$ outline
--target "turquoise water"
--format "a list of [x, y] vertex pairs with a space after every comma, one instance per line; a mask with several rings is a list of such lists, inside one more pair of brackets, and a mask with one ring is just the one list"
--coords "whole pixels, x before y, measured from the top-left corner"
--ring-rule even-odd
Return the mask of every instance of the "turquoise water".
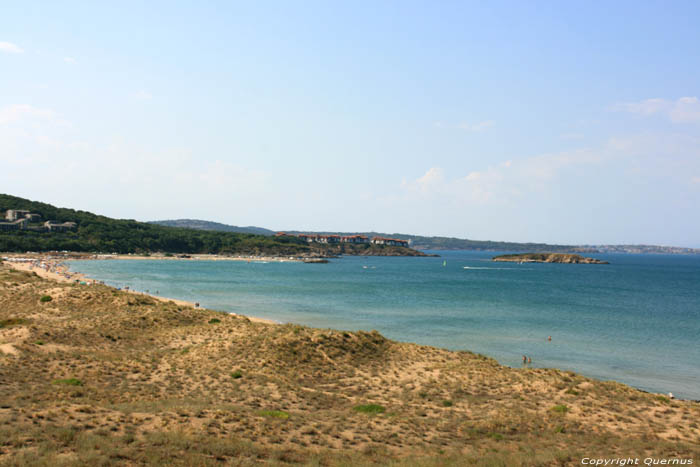
[[520, 366], [523, 353], [533, 358], [532, 366], [573, 370], [592, 377], [620, 381], [648, 391], [673, 392], [676, 397], [700, 399], [700, 257], [664, 255], [594, 255], [613, 263], [609, 265], [523, 264], [489, 262], [494, 252], [440, 252], [441, 258], [344, 257], [325, 264], [220, 261], [116, 260], [70, 262], [71, 269], [114, 285], [200, 303], [203, 307], [318, 327], [353, 330], [377, 330], [391, 339], [482, 353], [508, 366]]

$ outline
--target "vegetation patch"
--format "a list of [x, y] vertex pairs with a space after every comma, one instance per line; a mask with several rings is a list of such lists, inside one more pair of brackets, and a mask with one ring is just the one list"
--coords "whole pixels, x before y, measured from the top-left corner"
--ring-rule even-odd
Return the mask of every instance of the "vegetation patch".
[[668, 397], [661, 395], [657, 395], [656, 398], [659, 401], [663, 403], [668, 404], [670, 403], [670, 399]]
[[52, 301], [52, 297], [49, 295], [44, 295], [40, 298], [40, 302], [44, 303]]
[[451, 407], [453, 406], [453, 402], [450, 400], [443, 400], [442, 403], [443, 407]]
[[216, 324], [221, 322], [221, 320], [217, 318], [213, 318], [208, 321], [209, 324]]
[[232, 378], [236, 379], [240, 379], [243, 376], [241, 371], [239, 369], [231, 374]]
[[551, 408], [552, 411], [563, 414], [568, 412], [570, 410], [569, 409], [566, 405], [562, 404], [558, 405], [556, 405]]
[[289, 418], [289, 414], [287, 412], [278, 410], [264, 410], [259, 412], [260, 415], [267, 417], [283, 419], [287, 419]]
[[80, 380], [76, 378], [70, 378], [66, 379], [57, 379], [52, 382], [52, 384], [61, 385], [78, 386], [82, 386], [83, 382]]
[[0, 320], [0, 328], [16, 326], [27, 324], [29, 322], [27, 319], [17, 318], [8, 318], [10, 319]]
[[354, 411], [369, 414], [380, 414], [386, 411], [385, 407], [377, 404], [367, 404], [365, 405], [358, 405], [353, 408]]

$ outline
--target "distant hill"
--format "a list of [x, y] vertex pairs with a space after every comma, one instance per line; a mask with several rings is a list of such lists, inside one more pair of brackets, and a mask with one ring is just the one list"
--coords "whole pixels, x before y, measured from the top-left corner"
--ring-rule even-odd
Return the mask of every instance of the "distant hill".
[[[12, 230], [0, 229], [0, 252], [52, 251], [138, 253], [166, 252], [171, 253], [196, 253], [234, 255], [315, 257], [334, 255], [410, 256], [425, 256], [420, 252], [407, 247], [383, 245], [357, 245], [347, 244], [329, 245], [318, 243], [309, 244], [300, 239], [291, 236], [277, 237], [247, 232], [224, 231], [220, 229], [186, 228], [161, 225], [125, 219], [115, 219], [87, 212], [58, 207], [9, 195], [0, 194], [0, 216], [8, 210], [24, 210], [40, 215], [41, 219], [76, 223], [69, 231], [47, 231], [43, 229], [28, 228]], [[271, 231], [252, 227], [257, 231]], [[219, 226], [223, 224], [205, 223]], [[196, 225], [202, 225], [200, 220]]]
[[6, 210], [26, 210], [40, 215], [43, 220], [69, 221], [78, 224], [74, 230], [62, 232], [48, 232], [29, 230], [0, 231], [0, 251], [14, 252], [63, 250], [81, 252], [148, 253], [153, 252], [238, 254], [263, 255], [307, 255], [315, 253], [310, 246], [299, 240], [291, 237], [281, 238], [245, 233], [207, 231], [163, 226], [126, 219], [114, 219], [83, 211], [57, 207], [47, 204], [0, 193], [0, 215], [4, 215]]
[[[527, 243], [475, 240], [436, 236], [430, 237], [398, 233], [368, 232], [309, 231], [308, 231], [286, 230], [288, 234], [354, 235], [379, 236], [396, 238], [410, 241], [412, 248], [420, 250], [459, 250], [492, 251], [535, 252], [570, 253], [640, 253], [663, 254], [700, 254], [700, 249], [668, 246], [648, 245], [568, 245], [537, 243]], [[258, 233], [264, 235], [273, 235], [275, 231], [259, 227], [238, 227], [209, 221], [186, 219], [153, 222], [162, 225], [170, 225], [193, 229], [213, 230]]]
[[251, 226], [242, 227], [229, 225], [221, 223], [194, 219], [179, 219], [175, 220], [168, 220], [150, 221], [149, 223], [163, 226], [184, 228], [200, 230], [218, 231], [244, 233], [269, 236], [274, 234], [275, 232], [266, 228]]
[[431, 237], [397, 233], [365, 232], [319, 232], [297, 231], [285, 231], [292, 234], [305, 233], [352, 235], [381, 236], [409, 240], [412, 248], [423, 250], [462, 250], [485, 251], [512, 251], [535, 252], [558, 252], [575, 253], [584, 252], [589, 253], [598, 251], [593, 247], [587, 246], [565, 245], [538, 243], [526, 243], [472, 240], [449, 237]]

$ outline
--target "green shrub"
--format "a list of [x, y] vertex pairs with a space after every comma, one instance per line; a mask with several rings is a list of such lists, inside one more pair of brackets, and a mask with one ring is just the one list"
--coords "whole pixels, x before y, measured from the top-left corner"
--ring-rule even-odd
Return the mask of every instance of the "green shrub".
[[57, 379], [52, 382], [52, 384], [68, 385], [73, 386], [82, 386], [83, 382], [78, 379], [74, 378], [70, 378], [66, 379]]
[[657, 395], [656, 398], [659, 401], [663, 403], [668, 404], [670, 403], [670, 399], [668, 397], [661, 395]]
[[552, 411], [559, 413], [565, 413], [569, 411], [569, 409], [566, 405], [560, 404], [561, 405], [556, 405], [551, 408]]
[[237, 379], [242, 378], [242, 373], [239, 369], [231, 374], [232, 378]]
[[377, 404], [368, 404], [364, 405], [360, 405], [353, 408], [355, 411], [368, 414], [377, 414], [384, 413], [386, 409], [382, 406]]
[[264, 410], [259, 412], [259, 414], [266, 417], [270, 417], [284, 419], [288, 419], [290, 415], [286, 412], [278, 410]]
[[213, 318], [208, 321], [209, 324], [213, 324], [220, 323], [221, 321], [221, 320], [217, 318]]
[[43, 303], [52, 301], [52, 297], [48, 295], [44, 295], [40, 298], [40, 302], [42, 302]]
[[453, 406], [453, 402], [450, 400], [443, 400], [442, 405], [445, 407], [451, 407]]

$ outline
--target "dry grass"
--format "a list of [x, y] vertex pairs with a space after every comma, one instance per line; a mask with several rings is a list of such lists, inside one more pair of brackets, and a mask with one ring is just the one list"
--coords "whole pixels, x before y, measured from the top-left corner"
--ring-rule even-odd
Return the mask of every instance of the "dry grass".
[[[243, 317], [187, 307], [120, 292], [107, 287], [60, 284], [0, 266], [0, 412], [0, 465], [216, 465], [226, 462], [241, 465], [260, 463], [326, 465], [578, 465], [582, 456], [700, 457], [699, 403], [662, 399], [613, 382], [598, 382], [573, 373], [549, 369], [510, 369], [480, 355], [388, 341], [376, 332], [347, 332], [255, 323]], [[53, 297], [49, 303], [39, 301], [44, 294]]]

